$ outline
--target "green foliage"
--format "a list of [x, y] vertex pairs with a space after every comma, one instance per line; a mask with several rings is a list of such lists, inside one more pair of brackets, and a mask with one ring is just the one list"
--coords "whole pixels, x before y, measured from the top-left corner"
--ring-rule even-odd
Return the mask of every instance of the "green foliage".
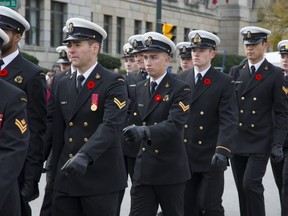
[[270, 47], [270, 51], [274, 51], [278, 50], [277, 47], [278, 42], [284, 39], [288, 39], [288, 12], [287, 14], [288, 6], [288, 1], [286, 0], [275, 0], [272, 5], [268, 5], [264, 8], [260, 8], [258, 11], [258, 19], [263, 27], [268, 29], [271, 30], [272, 34], [270, 35], [268, 39], [271, 46]]
[[113, 70], [115, 68], [120, 68], [121, 66], [121, 60], [118, 58], [112, 57], [108, 55], [104, 54], [100, 54], [98, 57], [98, 60], [101, 65], [108, 69]]
[[29, 61], [37, 65], [38, 65], [39, 61], [36, 57], [33, 56], [28, 54], [29, 53], [21, 52], [22, 56]]
[[[232, 55], [226, 55], [225, 66], [224, 71], [225, 73], [229, 73], [231, 67], [237, 65], [239, 65], [241, 61], [245, 58], [244, 56]], [[217, 54], [212, 60], [211, 64], [215, 67], [222, 67], [223, 58], [223, 54]]]

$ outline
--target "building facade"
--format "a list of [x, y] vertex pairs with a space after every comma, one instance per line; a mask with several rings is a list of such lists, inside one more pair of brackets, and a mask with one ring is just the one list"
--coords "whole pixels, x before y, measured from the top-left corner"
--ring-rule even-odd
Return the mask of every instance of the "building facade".
[[[257, 10], [272, 2], [274, 0], [162, 0], [161, 20], [156, 20], [156, 11], [157, 0], [56, 0], [19, 0], [17, 11], [24, 16], [29, 21], [31, 28], [26, 34], [20, 45], [21, 49], [26, 52], [37, 57], [40, 66], [49, 69], [57, 61], [58, 55], [55, 50], [61, 43], [64, 36], [62, 30], [66, 20], [72, 17], [81, 17], [92, 21], [105, 28], [108, 34], [107, 38], [103, 43], [102, 52], [109, 55], [120, 58], [122, 53], [122, 47], [131, 35], [144, 33], [148, 31], [156, 31], [157, 22], [160, 23], [168, 22], [176, 27], [172, 34], [177, 37], [174, 40], [175, 44], [187, 40], [189, 32], [194, 29], [201, 29], [213, 32], [219, 36], [221, 40], [221, 44], [218, 48], [219, 53], [226, 51], [227, 54], [233, 54], [244, 55], [242, 45], [242, 39], [238, 31], [244, 26], [249, 25], [257, 25]], [[177, 58], [173, 58], [172, 65], [177, 65]]]

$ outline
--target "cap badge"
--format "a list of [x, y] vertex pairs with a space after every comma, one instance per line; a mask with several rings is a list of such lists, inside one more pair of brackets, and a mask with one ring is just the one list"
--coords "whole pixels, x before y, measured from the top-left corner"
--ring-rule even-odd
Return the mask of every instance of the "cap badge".
[[135, 38], [133, 42], [132, 41], [132, 45], [135, 49], [138, 45], [138, 42]]
[[288, 49], [288, 44], [286, 44], [285, 47], [285, 49]]
[[201, 43], [202, 40], [200, 35], [198, 33], [194, 36], [193, 41], [195, 43]]
[[65, 50], [61, 50], [60, 55], [62, 58], [67, 57], [66, 51]]
[[72, 22], [68, 24], [68, 33], [72, 33], [73, 31], [74, 24]]
[[128, 54], [133, 50], [130, 48], [126, 48], [125, 53]]
[[150, 36], [149, 36], [146, 41], [146, 45], [148, 45], [148, 46], [152, 44], [153, 38]]
[[247, 38], [251, 38], [252, 36], [252, 34], [249, 30], [247, 33]]
[[21, 84], [23, 81], [23, 77], [21, 76], [17, 76], [14, 78], [14, 82], [19, 83], [17, 84]]
[[187, 50], [185, 46], [182, 48], [182, 52], [185, 52], [183, 53], [187, 52]]

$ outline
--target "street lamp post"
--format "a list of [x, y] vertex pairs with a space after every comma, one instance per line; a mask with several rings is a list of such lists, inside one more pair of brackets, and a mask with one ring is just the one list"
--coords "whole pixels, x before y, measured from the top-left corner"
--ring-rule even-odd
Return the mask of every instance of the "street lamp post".
[[156, 32], [161, 33], [162, 33], [162, 27], [161, 29], [162, 25], [161, 16], [163, 15], [161, 14], [162, 8], [162, 0], [157, 0], [156, 11]]

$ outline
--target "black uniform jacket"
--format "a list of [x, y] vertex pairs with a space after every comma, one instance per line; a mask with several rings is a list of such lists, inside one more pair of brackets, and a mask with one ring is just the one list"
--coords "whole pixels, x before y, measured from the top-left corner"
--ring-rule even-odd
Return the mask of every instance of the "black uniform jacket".
[[[23, 166], [28, 148], [29, 135], [29, 131], [27, 121], [27, 114], [26, 110], [27, 98], [23, 91], [4, 81], [0, 80], [0, 151], [0, 190], [1, 194], [0, 199], [0, 212], [4, 212], [7, 207], [3, 206], [3, 204], [9, 194], [13, 191], [12, 188], [14, 187], [18, 188], [17, 179], [20, 173]], [[16, 193], [15, 196], [19, 196], [19, 192]], [[10, 202], [15, 202], [16, 198]], [[12, 210], [7, 209], [8, 212]]]
[[149, 80], [145, 80], [141, 82], [137, 83], [136, 90], [137, 116], [142, 123], [141, 125], [146, 125], [150, 130], [151, 135], [150, 140], [146, 142], [142, 142], [139, 152], [137, 155], [133, 178], [143, 184], [147, 184], [160, 185], [180, 183], [190, 179], [190, 175], [188, 159], [182, 137], [183, 127], [189, 115], [189, 106], [191, 99], [191, 92], [189, 86], [183, 82], [172, 78], [168, 72], [150, 98], [150, 93]]
[[[128, 110], [128, 117], [126, 125], [139, 124], [139, 119], [137, 116], [137, 107], [135, 101], [136, 103], [136, 85], [137, 83], [146, 79], [142, 76], [141, 71], [133, 73], [129, 73], [125, 78], [127, 86], [128, 92], [129, 103]], [[136, 142], [128, 144], [123, 138], [122, 142], [124, 155], [135, 158], [139, 150], [141, 144], [140, 142]]]
[[283, 145], [287, 133], [288, 111], [287, 89], [285, 81], [280, 68], [277, 67], [265, 60], [251, 79], [248, 63], [240, 67], [233, 67], [230, 72], [233, 77], [238, 106], [239, 108], [239, 121], [236, 135], [233, 141], [232, 153], [269, 153], [272, 145]]
[[28, 121], [29, 125], [30, 133], [29, 147], [27, 156], [25, 161], [25, 165], [23, 171], [24, 176], [21, 176], [19, 180], [22, 181], [22, 177], [26, 180], [33, 180], [39, 182], [42, 171], [43, 161], [43, 148], [44, 138], [46, 130], [46, 82], [45, 75], [42, 69], [34, 64], [23, 58], [21, 54], [18, 54], [5, 68], [8, 72], [7, 76], [1, 78], [17, 87], [21, 89], [26, 93], [28, 101], [27, 106]]
[[192, 101], [190, 107], [191, 110], [189, 118], [187, 122], [184, 126], [184, 141], [187, 151], [192, 172], [199, 172], [214, 171], [223, 169], [211, 165], [211, 161], [214, 154], [218, 152], [229, 157], [232, 138], [235, 133], [237, 122], [237, 110], [235, 98], [233, 91], [233, 86], [232, 79], [229, 75], [219, 72], [211, 66], [210, 68], [200, 82], [195, 87], [194, 69], [179, 74], [179, 79], [189, 82], [192, 93]]
[[[80, 92], [76, 94], [76, 73], [70, 76], [62, 78], [59, 82], [56, 93], [52, 141], [53, 158], [57, 163], [57, 171], [54, 185], [54, 189], [68, 194], [72, 196], [87, 196], [118, 191], [125, 188], [127, 184], [127, 180], [120, 138], [127, 113], [127, 89], [123, 77], [104, 68], [98, 63], [84, 84]], [[79, 150], [83, 151], [90, 156], [93, 161], [89, 166], [85, 175], [78, 177], [67, 177], [59, 172], [61, 168], [67, 160], [75, 155]], [[96, 110], [93, 104], [98, 105]]]

